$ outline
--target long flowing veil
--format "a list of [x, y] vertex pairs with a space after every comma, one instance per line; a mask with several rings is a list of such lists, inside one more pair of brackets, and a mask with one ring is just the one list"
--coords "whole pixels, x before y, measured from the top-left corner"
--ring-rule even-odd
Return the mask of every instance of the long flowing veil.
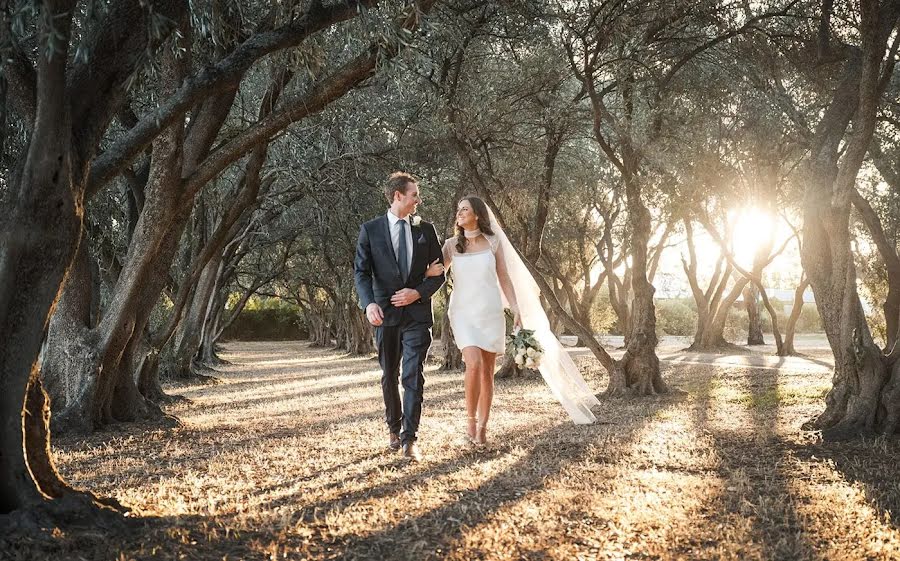
[[554, 395], [576, 424], [591, 424], [597, 420], [590, 408], [599, 405], [599, 401], [581, 375], [577, 367], [552, 331], [548, 319], [540, 301], [540, 289], [530, 272], [498, 223], [492, 210], [488, 207], [491, 228], [497, 237], [507, 271], [514, 289], [523, 328], [533, 330], [537, 340], [543, 348], [544, 354], [540, 364], [539, 371]]

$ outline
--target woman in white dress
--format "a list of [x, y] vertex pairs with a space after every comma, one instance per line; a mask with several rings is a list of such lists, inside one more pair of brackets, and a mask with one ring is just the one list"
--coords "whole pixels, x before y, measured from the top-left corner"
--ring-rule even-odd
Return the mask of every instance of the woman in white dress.
[[[443, 248], [444, 266], [448, 268], [452, 266], [454, 282], [447, 311], [456, 344], [461, 351], [465, 365], [465, 392], [468, 427], [467, 434], [472, 443], [479, 445], [486, 443], [486, 430], [493, 398], [496, 355], [504, 353], [506, 328], [504, 309], [504, 297], [513, 311], [517, 326], [519, 322], [515, 295], [500, 252], [499, 241], [491, 227], [490, 214], [484, 202], [475, 196], [459, 201], [456, 217], [456, 236], [445, 241]], [[439, 274], [441, 270], [439, 263], [429, 274]]]
[[445, 241], [443, 248], [444, 265], [433, 263], [426, 274], [434, 277], [452, 266], [453, 287], [447, 312], [456, 343], [466, 364], [465, 387], [468, 438], [478, 446], [486, 443], [486, 429], [493, 397], [496, 355], [505, 351], [506, 326], [503, 308], [505, 303], [513, 311], [515, 327], [520, 327], [524, 316], [524, 327], [535, 331], [535, 336], [545, 351], [539, 370], [551, 390], [577, 424], [592, 423], [595, 419], [589, 408], [600, 404], [551, 330], [540, 302], [539, 289], [487, 206], [479, 197], [469, 196], [458, 202], [456, 218], [456, 236]]

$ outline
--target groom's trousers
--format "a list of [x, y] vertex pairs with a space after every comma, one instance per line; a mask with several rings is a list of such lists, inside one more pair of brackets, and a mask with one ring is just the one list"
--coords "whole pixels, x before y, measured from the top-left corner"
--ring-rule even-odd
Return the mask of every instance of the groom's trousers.
[[[375, 328], [375, 334], [382, 374], [382, 387], [386, 413], [386, 422], [391, 433], [400, 434], [401, 442], [415, 441], [421, 415], [425, 379], [423, 374], [424, 364], [432, 339], [429, 325], [411, 319], [407, 314], [403, 314], [400, 324], [396, 326], [380, 326]], [[399, 388], [400, 384], [403, 388], [402, 403]]]

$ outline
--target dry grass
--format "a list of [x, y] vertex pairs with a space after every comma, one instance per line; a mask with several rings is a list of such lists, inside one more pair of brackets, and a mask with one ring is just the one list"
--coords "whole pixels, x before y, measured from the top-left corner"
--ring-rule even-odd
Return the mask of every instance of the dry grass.
[[[895, 441], [823, 443], [798, 427], [819, 410], [830, 379], [822, 372], [674, 364], [666, 367], [665, 377], [688, 396], [603, 401], [599, 413], [604, 424], [585, 427], [570, 424], [540, 381], [500, 381], [488, 449], [479, 452], [461, 444], [463, 421], [461, 374], [428, 371], [421, 440], [427, 460], [410, 465], [386, 451], [377, 363], [295, 343], [242, 343], [229, 345], [225, 357], [235, 363], [219, 374], [224, 384], [178, 389], [194, 402], [173, 407], [185, 428], [159, 431], [126, 426], [80, 441], [65, 439], [56, 443], [59, 467], [73, 483], [128, 504], [148, 521], [141, 530], [126, 536], [81, 531], [16, 537], [0, 544], [1, 559], [430, 559], [892, 559], [900, 549], [899, 444]], [[580, 357], [590, 383], [600, 391], [607, 381], [592, 359]]]

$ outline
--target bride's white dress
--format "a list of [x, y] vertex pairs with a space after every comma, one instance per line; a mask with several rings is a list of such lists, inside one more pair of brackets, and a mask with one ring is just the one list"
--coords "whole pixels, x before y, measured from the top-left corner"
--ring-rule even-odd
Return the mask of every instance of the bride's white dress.
[[490, 352], [503, 353], [505, 348], [505, 319], [503, 310], [505, 302], [517, 302], [524, 328], [534, 330], [536, 338], [544, 350], [539, 371], [553, 394], [576, 424], [591, 424], [597, 420], [590, 409], [600, 404], [574, 363], [553, 333], [539, 300], [539, 289], [492, 216], [491, 225], [498, 236], [485, 236], [490, 243], [490, 250], [461, 254], [456, 251], [456, 238], [446, 239], [443, 249], [445, 267], [452, 266], [453, 286], [448, 307], [448, 315], [456, 344], [461, 349], [472, 345]]
[[501, 354], [505, 351], [505, 321], [503, 301], [497, 271], [496, 251], [498, 246], [496, 238], [486, 236], [491, 247], [482, 251], [458, 253], [455, 246], [455, 237], [446, 241], [443, 249], [446, 263], [452, 263], [453, 273], [453, 286], [447, 311], [457, 347], [461, 349], [470, 346], [478, 347], [486, 351]]

